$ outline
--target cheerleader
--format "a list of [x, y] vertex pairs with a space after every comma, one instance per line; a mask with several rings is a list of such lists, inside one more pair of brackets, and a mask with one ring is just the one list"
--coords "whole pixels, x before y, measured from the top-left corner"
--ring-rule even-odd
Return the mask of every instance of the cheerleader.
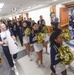
[[43, 66], [44, 68], [43, 61], [42, 51], [43, 49], [43, 44], [37, 44], [37, 40], [35, 38], [36, 34], [40, 33], [39, 32], [38, 28], [38, 24], [34, 23], [32, 25], [32, 29], [33, 29], [30, 35], [30, 43], [33, 44], [34, 49], [37, 54], [37, 58], [36, 61], [37, 67]]
[[[1, 27], [0, 40], [0, 45], [2, 45], [3, 51], [7, 59], [9, 64], [13, 71], [15, 68], [12, 57], [9, 50], [8, 45], [7, 37], [6, 36], [6, 32], [5, 34], [6, 31], [10, 32], [10, 36], [15, 40], [13, 41], [16, 41], [14, 36], [11, 30], [6, 30], [6, 28], [5, 24], [1, 23], [3, 24], [0, 25]], [[14, 54], [13, 57], [15, 60], [17, 58], [17, 54]]]
[[[25, 35], [25, 33], [24, 33], [26, 29], [27, 27], [28, 29], [28, 23], [29, 22], [25, 21], [22, 23], [23, 27], [23, 44], [25, 45], [27, 54], [31, 62], [32, 60], [32, 59], [30, 55], [30, 47], [29, 36]], [[30, 27], [29, 26], [29, 28], [30, 28]]]
[[55, 75], [59, 73], [61, 73], [63, 75], [67, 75], [66, 67], [59, 62], [63, 61], [59, 58], [58, 53], [58, 49], [62, 44], [63, 40], [61, 32], [62, 32], [61, 29], [57, 29], [57, 31], [52, 33], [50, 37], [50, 48], [51, 46], [50, 52], [51, 64], [50, 68], [52, 72], [51, 75]]
[[[47, 50], [47, 47], [49, 39], [49, 34], [46, 34], [45, 41], [43, 44], [43, 48], [44, 46], [46, 48], [46, 52], [44, 53], [49, 54]], [[40, 31], [44, 32], [42, 30], [45, 25], [45, 21], [43, 20], [41, 20]]]

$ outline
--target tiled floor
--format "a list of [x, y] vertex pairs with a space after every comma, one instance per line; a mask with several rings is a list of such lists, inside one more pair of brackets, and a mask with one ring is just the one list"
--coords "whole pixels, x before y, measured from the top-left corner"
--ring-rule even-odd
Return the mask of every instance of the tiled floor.
[[[19, 65], [21, 66], [24, 72], [24, 75], [50, 75], [51, 74], [50, 65], [50, 60], [49, 55], [45, 54], [43, 54], [44, 62], [44, 64], [46, 68], [40, 67], [42, 68], [39, 68], [37, 67], [35, 62], [36, 56], [36, 54], [34, 52], [32, 56], [33, 60], [34, 61], [29, 61], [28, 57], [26, 56], [18, 60]], [[69, 67], [67, 70], [68, 75], [74, 75], [73, 69], [72, 71]], [[60, 75], [62, 74], [57, 74]]]
[[[18, 74], [17, 75], [46, 75], [50, 75], [51, 72], [50, 67], [50, 56], [46, 54], [43, 52], [43, 60], [45, 67], [44, 69], [43, 67], [39, 68], [37, 67], [35, 62], [36, 58], [36, 56], [37, 56], [35, 52], [33, 51], [31, 56], [33, 60], [34, 61], [29, 61], [28, 56], [26, 54], [25, 49], [24, 51], [25, 47], [21, 47], [19, 43], [18, 41], [18, 43], [20, 48], [20, 52], [18, 54], [18, 58], [16, 59], [18, 59], [15, 65], [16, 65], [17, 71]], [[1, 47], [0, 46], [0, 51], [3, 62], [2, 66], [0, 66], [0, 75], [16, 75], [14, 72], [15, 71], [12, 71], [8, 64], [8, 63], [5, 57], [3, 52], [2, 51]], [[66, 70], [68, 71], [68, 75], [74, 75], [74, 71], [69, 68]], [[33, 50], [32, 46], [31, 49], [32, 50]], [[48, 48], [49, 50], [49, 47]], [[73, 49], [73, 48], [72, 47], [72, 49]], [[26, 56], [25, 57], [25, 55], [26, 55]], [[59, 75], [60, 75], [60, 74], [59, 73]]]

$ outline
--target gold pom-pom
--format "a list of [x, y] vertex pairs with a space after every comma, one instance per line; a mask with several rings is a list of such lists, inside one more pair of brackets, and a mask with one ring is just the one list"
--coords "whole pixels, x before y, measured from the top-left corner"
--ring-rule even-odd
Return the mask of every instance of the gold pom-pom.
[[38, 44], [43, 44], [45, 41], [45, 34], [43, 33], [39, 33], [35, 36], [35, 40], [36, 39]]
[[42, 30], [45, 34], [48, 34], [49, 32], [49, 28], [46, 26], [44, 26]]
[[26, 36], [29, 36], [31, 31], [30, 28], [26, 28], [26, 30], [24, 32]]
[[71, 34], [69, 30], [67, 28], [66, 30], [62, 30], [62, 35], [65, 42], [72, 40], [71, 39]]
[[61, 57], [59, 58], [63, 60], [60, 62], [64, 65], [68, 65], [74, 60], [73, 55], [70, 48], [68, 47], [70, 46], [62, 46], [58, 49], [59, 53], [58, 55]]

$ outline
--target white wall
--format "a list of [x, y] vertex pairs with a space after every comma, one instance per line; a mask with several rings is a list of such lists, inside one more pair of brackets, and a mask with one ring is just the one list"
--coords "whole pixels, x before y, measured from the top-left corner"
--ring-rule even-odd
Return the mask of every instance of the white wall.
[[33, 21], [34, 19], [36, 23], [39, 19], [39, 16], [42, 15], [46, 22], [46, 25], [51, 25], [50, 22], [50, 7], [45, 7], [47, 8], [43, 8], [29, 12], [29, 17], [33, 19]]
[[[35, 10], [29, 12], [29, 17], [33, 19], [33, 21], [34, 19], [36, 23], [39, 19], [39, 16], [42, 15], [43, 15], [44, 20], [45, 18], [46, 24], [47, 25], [51, 25], [50, 14], [50, 7], [46, 7], [44, 8], [43, 8]], [[61, 4], [57, 4], [56, 7], [56, 15], [59, 19], [59, 23], [60, 21], [60, 9], [61, 7], [65, 7], [65, 6]], [[19, 14], [13, 14], [13, 15], [6, 16], [3, 18], [10, 18], [11, 20], [11, 16], [12, 16], [12, 17], [17, 15], [17, 18]], [[23, 16], [26, 17], [26, 15], [27, 14], [23, 13]]]

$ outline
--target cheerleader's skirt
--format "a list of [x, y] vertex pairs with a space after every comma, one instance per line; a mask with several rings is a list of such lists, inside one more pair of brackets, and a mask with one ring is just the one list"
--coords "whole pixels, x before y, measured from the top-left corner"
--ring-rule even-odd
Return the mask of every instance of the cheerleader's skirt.
[[35, 43], [33, 45], [35, 52], [41, 52], [39, 51], [43, 50], [43, 44], [39, 44]]
[[60, 63], [55, 66], [56, 74], [63, 72], [65, 69], [66, 71], [66, 67], [62, 64]]
[[24, 37], [23, 35], [23, 44], [29, 43], [29, 37], [25, 35]]
[[70, 68], [74, 71], [74, 61], [70, 64]]
[[49, 41], [49, 34], [46, 34], [45, 37], [45, 42], [48, 41]]

